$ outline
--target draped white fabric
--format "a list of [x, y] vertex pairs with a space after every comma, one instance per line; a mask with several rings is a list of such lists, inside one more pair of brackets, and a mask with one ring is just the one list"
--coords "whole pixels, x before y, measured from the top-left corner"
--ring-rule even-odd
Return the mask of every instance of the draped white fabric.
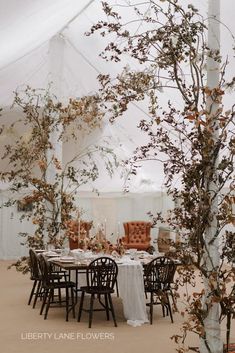
[[3, 68], [26, 55], [48, 41], [53, 36], [66, 26], [73, 16], [80, 12], [88, 2], [87, 0], [49, 0], [24, 0], [24, 2], [17, 0], [12, 0], [8, 1], [0, 1], [1, 9], [0, 36], [1, 38], [1, 49], [0, 68]]
[[[65, 101], [70, 97], [77, 97], [96, 92], [98, 85], [96, 77], [98, 73], [110, 73], [112, 77], [125, 65], [131, 63], [131, 68], [135, 70], [138, 66], [127, 58], [119, 64], [104, 61], [98, 56], [107, 43], [106, 38], [102, 38], [98, 33], [90, 37], [84, 36], [84, 32], [88, 31], [93, 24], [102, 19], [106, 19], [101, 9], [101, 0], [0, 0], [0, 45], [1, 49], [0, 62], [0, 107], [4, 107], [2, 121], [13, 121], [19, 117], [19, 111], [9, 109], [13, 100], [13, 91], [28, 85], [34, 88], [45, 88], [53, 81], [58, 98]], [[95, 187], [102, 193], [110, 192], [115, 193], [107, 201], [102, 198], [81, 196], [81, 205], [86, 212], [84, 217], [97, 223], [101, 222], [106, 218], [109, 235], [117, 233], [117, 224], [127, 220], [142, 219], [148, 219], [146, 213], [150, 211], [166, 211], [172, 206], [170, 201], [166, 203], [163, 180], [164, 176], [162, 164], [155, 161], [146, 163], [131, 184], [132, 195], [128, 197], [123, 196], [122, 192], [124, 183], [118, 169], [112, 179], [107, 176], [102, 165], [99, 166], [100, 176], [95, 185], [88, 185], [83, 189], [87, 192]], [[85, 136], [80, 142], [83, 148], [86, 144], [101, 142], [104, 137], [109, 137], [110, 143], [117, 155], [124, 159], [130, 158], [135, 147], [146, 142], [146, 135], [137, 128], [139, 121], [147, 116], [147, 105], [145, 101], [137, 104], [132, 104], [124, 116], [111, 126], [105, 122], [100, 130], [95, 131], [90, 137]], [[17, 211], [15, 207], [0, 210], [1, 223], [0, 234], [0, 258], [15, 258], [20, 255], [27, 253], [27, 249], [20, 247], [21, 238], [17, 237], [18, 232], [28, 229], [33, 231], [33, 226], [26, 222], [19, 223]], [[228, 59], [233, 57], [235, 22], [233, 18], [234, 0], [227, 0], [222, 2], [221, 11], [221, 52], [228, 55]], [[159, 103], [163, 107], [170, 98], [176, 107], [181, 109], [183, 105], [175, 91], [168, 91], [158, 95]], [[82, 147], [69, 142], [59, 147], [59, 155], [63, 154], [63, 162], [66, 163], [71, 156], [71, 152]], [[194, 0], [193, 5], [199, 8], [200, 13], [207, 18], [207, 2], [203, 0]], [[224, 104], [230, 108], [234, 100], [234, 92], [225, 97]], [[131, 11], [127, 10], [127, 6], [120, 9], [126, 20], [131, 22]], [[5, 143], [11, 136], [0, 136], [0, 151]], [[235, 68], [231, 65], [226, 75], [229, 79], [234, 76]], [[0, 169], [8, 168], [7, 164], [0, 160]], [[119, 1], [109, 0], [109, 2], [117, 5]], [[1, 201], [7, 199], [7, 195], [3, 194]], [[126, 5], [130, 1], [119, 0]], [[0, 185], [0, 190], [4, 189], [6, 185]], [[184, 5], [186, 0], [181, 0]]]
[[124, 315], [129, 325], [136, 327], [148, 322], [147, 312], [146, 307], [146, 302], [144, 290], [143, 274], [143, 270], [142, 266], [139, 262], [131, 260], [126, 260], [123, 264], [118, 266], [118, 285], [120, 297], [122, 298], [123, 304]]
[[[107, 43], [107, 39], [101, 37], [98, 33], [89, 37], [84, 35], [95, 22], [106, 18], [102, 11], [101, 0], [28, 0], [22, 1], [16, 0], [0, 1], [0, 45], [1, 49], [0, 64], [0, 107], [5, 107], [3, 114], [5, 120], [16, 119], [20, 112], [10, 113], [8, 109], [11, 105], [13, 100], [13, 91], [29, 85], [35, 88], [46, 88], [48, 84], [53, 81], [59, 99], [66, 100], [70, 97], [77, 97], [96, 92], [98, 88], [97, 73], [110, 73], [113, 77], [124, 66], [130, 63], [127, 57], [119, 64], [104, 61], [98, 56]], [[130, 158], [132, 152], [136, 146], [146, 142], [146, 135], [137, 128], [137, 123], [148, 115], [146, 101], [131, 105], [123, 118], [118, 120], [113, 126], [106, 124], [88, 139], [90, 143], [97, 143], [104, 137], [109, 136], [111, 144], [118, 155], [124, 158]], [[147, 162], [138, 174], [138, 179], [133, 186], [139, 192], [146, 192], [163, 190], [163, 169], [161, 163]], [[226, 0], [221, 7], [222, 35], [222, 52], [230, 58], [233, 54], [233, 35], [235, 26], [230, 9], [234, 6], [233, 0]], [[100, 191], [121, 191], [124, 183], [120, 181], [120, 173], [112, 181], [102, 180], [104, 173], [100, 172], [101, 177], [97, 186]], [[164, 106], [170, 98], [176, 108], [182, 108], [183, 104], [175, 90], [159, 93], [159, 104]], [[207, 14], [207, 3], [202, 0], [194, 0], [194, 6], [198, 7], [202, 15], [206, 18]], [[65, 163], [71, 152], [72, 144], [68, 143], [63, 146], [63, 157]], [[131, 11], [126, 11], [126, 7], [121, 7], [120, 10], [126, 21], [131, 20]], [[228, 77], [234, 77], [234, 67], [231, 67], [227, 73]], [[226, 95], [225, 104], [233, 102], [233, 97]], [[131, 61], [131, 69], [137, 69], [139, 66]], [[56, 42], [56, 38], [64, 45], [53, 45], [53, 41]], [[116, 0], [108, 0], [112, 4], [118, 5]], [[127, 5], [127, 1], [121, 0], [124, 4]], [[85, 140], [88, 143], [86, 135]]]
[[[18, 85], [29, 84], [35, 87], [45, 87], [50, 80], [50, 52], [48, 44], [52, 37], [59, 33], [64, 36], [66, 44], [64, 69], [62, 74], [61, 83], [63, 87], [65, 97], [73, 95], [79, 96], [92, 91], [97, 88], [96, 76], [98, 72], [109, 72], [113, 74], [121, 67], [101, 60], [98, 55], [106, 43], [106, 38], [101, 38], [98, 34], [91, 37], [85, 37], [84, 32], [88, 31], [92, 24], [105, 17], [101, 9], [101, 0], [26, 0], [22, 1], [16, 0], [0, 0], [0, 43], [1, 47], [0, 66], [0, 80], [3, 90], [0, 99], [0, 104], [5, 106], [11, 104], [11, 91], [15, 90]], [[233, 37], [235, 26], [233, 19], [233, 0], [221, 1], [221, 5], [222, 53], [232, 57]], [[206, 19], [207, 16], [207, 1], [201, 0], [194, 0], [193, 4]], [[131, 13], [125, 6], [119, 9], [126, 20], [130, 20]], [[176, 92], [172, 92], [171, 98], [177, 103], [177, 97], [173, 98]], [[228, 73], [231, 77], [234, 73], [232, 67]], [[117, 0], [109, 0], [109, 3], [117, 4]], [[119, 1], [127, 6], [128, 1]], [[166, 93], [165, 101], [170, 97]], [[186, 0], [181, 0], [184, 5]], [[126, 65], [127, 61], [120, 65]]]
[[[98, 33], [89, 37], [84, 35], [95, 22], [106, 18], [102, 12], [100, 0], [28, 0], [22, 1], [16, 0], [0, 1], [0, 44], [1, 48], [0, 65], [0, 86], [1, 90], [0, 107], [10, 107], [13, 99], [13, 91], [25, 85], [29, 85], [35, 88], [45, 88], [53, 80], [59, 99], [67, 99], [71, 97], [77, 97], [96, 92], [98, 85], [96, 77], [98, 73], [109, 73], [113, 76], [125, 65], [130, 63], [127, 57], [119, 64], [107, 63], [98, 56], [107, 43], [107, 39], [101, 37]], [[145, 134], [136, 128], [139, 121], [148, 115], [146, 102], [130, 105], [127, 113], [112, 126], [104, 125], [103, 129], [97, 134], [92, 136], [95, 143], [105, 136], [109, 136], [116, 152], [125, 158], [129, 158], [134, 148], [141, 143], [145, 143]], [[139, 180], [136, 186], [141, 192], [162, 190], [163, 178], [163, 171], [160, 163], [147, 163], [139, 174]], [[235, 26], [232, 15], [233, 0], [226, 0], [221, 7], [222, 35], [222, 52], [232, 57], [233, 38], [232, 36]], [[170, 98], [177, 109], [183, 106], [176, 91], [168, 91], [158, 95], [159, 104], [164, 106]], [[100, 191], [120, 191], [122, 187], [121, 183], [116, 187], [120, 176], [110, 183], [104, 182]], [[204, 0], [194, 0], [194, 6], [198, 7], [202, 14], [206, 19], [207, 5]], [[127, 11], [125, 7], [121, 7], [120, 11], [126, 20], [131, 20], [131, 11]], [[65, 161], [71, 150], [71, 144], [69, 143], [62, 148]], [[52, 45], [54, 36], [63, 40], [63, 45], [59, 46]], [[228, 77], [234, 77], [234, 71], [233, 66], [227, 73]], [[5, 119], [9, 119], [9, 113], [6, 108], [4, 112]], [[131, 69], [138, 68], [137, 64], [131, 62]], [[112, 4], [118, 5], [116, 0], [108, 0]], [[228, 96], [225, 100], [233, 102], [233, 98]], [[125, 6], [128, 2], [121, 0]], [[109, 186], [109, 190], [105, 189]]]

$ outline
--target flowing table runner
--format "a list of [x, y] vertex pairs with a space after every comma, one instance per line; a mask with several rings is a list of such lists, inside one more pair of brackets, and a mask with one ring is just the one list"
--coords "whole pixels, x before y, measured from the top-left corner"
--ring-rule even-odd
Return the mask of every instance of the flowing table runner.
[[122, 298], [123, 304], [124, 315], [127, 320], [128, 324], [135, 327], [143, 324], [149, 322], [147, 314], [146, 305], [146, 301], [144, 289], [143, 268], [140, 262], [128, 259], [125, 259], [122, 264], [118, 264], [118, 284], [120, 297]]

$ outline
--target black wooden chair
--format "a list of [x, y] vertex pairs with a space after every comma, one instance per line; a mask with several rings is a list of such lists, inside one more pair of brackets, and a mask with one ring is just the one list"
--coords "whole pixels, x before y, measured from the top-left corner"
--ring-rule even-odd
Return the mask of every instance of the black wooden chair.
[[36, 303], [39, 296], [41, 292], [41, 277], [38, 264], [38, 259], [37, 255], [33, 249], [30, 249], [29, 252], [29, 263], [31, 275], [30, 279], [33, 281], [33, 286], [29, 297], [28, 304], [29, 306], [34, 296], [33, 308], [35, 308]]
[[[39, 258], [39, 262], [42, 279], [42, 287], [44, 292], [42, 305], [41, 307], [40, 314], [42, 314], [45, 306], [46, 307], [44, 315], [44, 319], [47, 319], [48, 312], [50, 307], [53, 302], [54, 294], [54, 290], [58, 290], [60, 294], [61, 289], [65, 289], [65, 293], [66, 315], [66, 321], [68, 321], [69, 310], [73, 310], [73, 316], [75, 319], [75, 311], [74, 290], [75, 284], [74, 282], [63, 280], [65, 281], [58, 280], [54, 275], [49, 264], [44, 256], [40, 254]], [[69, 302], [70, 300], [69, 289], [71, 294], [71, 305]], [[61, 299], [60, 302], [61, 304]]]
[[[34, 296], [33, 308], [35, 308], [38, 298], [43, 296], [42, 279], [41, 271], [40, 270], [38, 254], [32, 249], [30, 249], [29, 252], [29, 262], [31, 275], [30, 279], [33, 281], [33, 285], [28, 302], [29, 306]], [[60, 281], [61, 280], [63, 276], [66, 281], [67, 277], [67, 273], [64, 271], [59, 270], [51, 266], [50, 270], [51, 274], [51, 279]], [[61, 302], [61, 292], [59, 288], [58, 293], [59, 299]]]
[[[78, 322], [80, 322], [82, 311], [89, 311], [89, 328], [91, 328], [93, 313], [93, 311], [105, 311], [107, 320], [109, 320], [109, 311], [111, 311], [115, 327], [117, 327], [117, 325], [111, 295], [114, 291], [114, 286], [116, 282], [118, 272], [118, 268], [116, 262], [110, 258], [106, 257], [101, 257], [91, 262], [86, 271], [87, 285], [80, 288], [82, 292], [81, 298], [78, 316]], [[90, 305], [89, 310], [83, 309], [83, 306], [85, 294], [86, 293], [90, 294]], [[95, 296], [97, 296], [102, 308], [98, 309], [94, 309], [93, 307]], [[104, 303], [100, 300], [104, 296]]]
[[229, 297], [226, 298], [220, 302], [221, 310], [220, 319], [220, 323], [225, 317], [226, 319], [226, 352], [229, 352], [230, 337], [231, 325], [231, 319], [235, 318], [235, 285], [233, 285], [231, 292]]
[[154, 259], [149, 263], [144, 272], [144, 278], [145, 294], [150, 293], [150, 303], [146, 304], [150, 306], [150, 324], [152, 324], [153, 318], [153, 304], [161, 304], [163, 312], [163, 316], [165, 316], [165, 312], [166, 310], [166, 315], [170, 314], [171, 321], [173, 324], [173, 318], [171, 306], [169, 296], [173, 296], [171, 287], [176, 269], [176, 266], [172, 260], [166, 257], [159, 257]]

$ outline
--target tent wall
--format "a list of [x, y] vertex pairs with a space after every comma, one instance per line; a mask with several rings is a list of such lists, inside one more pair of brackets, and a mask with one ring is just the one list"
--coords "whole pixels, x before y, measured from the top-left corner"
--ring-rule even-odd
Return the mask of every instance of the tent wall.
[[[164, 194], [157, 193], [141, 194], [128, 194], [124, 195], [120, 193], [110, 194], [104, 193], [99, 196], [83, 193], [78, 199], [79, 207], [84, 210], [83, 219], [93, 221], [94, 227], [91, 232], [93, 236], [99, 225], [106, 221], [106, 230], [107, 238], [112, 242], [116, 241], [118, 232], [120, 232], [120, 236], [124, 235], [123, 222], [133, 220], [150, 220], [147, 214], [148, 210], [154, 213], [161, 211], [166, 215], [168, 209], [172, 208], [173, 204], [169, 197]], [[33, 235], [33, 226], [31, 222], [24, 220], [20, 222], [19, 218], [21, 214], [17, 209], [17, 206], [5, 207], [0, 209], [0, 220], [1, 224], [0, 231], [0, 259], [15, 259], [21, 256], [28, 254], [28, 249], [20, 244], [23, 239], [17, 234], [20, 232], [31, 232]], [[6, 191], [0, 193], [0, 203], [1, 205], [8, 200]], [[158, 228], [154, 228], [151, 233], [152, 237], [152, 241], [157, 238]]]

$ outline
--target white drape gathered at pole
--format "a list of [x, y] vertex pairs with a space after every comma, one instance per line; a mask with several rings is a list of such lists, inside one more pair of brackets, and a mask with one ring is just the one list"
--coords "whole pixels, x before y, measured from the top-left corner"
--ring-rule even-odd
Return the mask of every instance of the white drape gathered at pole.
[[[63, 94], [62, 84], [63, 82], [64, 57], [64, 50], [65, 42], [63, 36], [59, 34], [55, 35], [50, 41], [50, 47], [49, 51], [50, 57], [50, 74], [48, 78], [49, 82], [48, 82], [51, 86], [50, 93], [56, 96], [60, 100]], [[48, 150], [48, 160], [50, 161], [53, 155], [54, 155], [62, 165], [62, 142], [59, 138], [61, 133], [62, 126], [58, 126], [58, 129], [54, 129], [50, 137], [50, 140], [54, 150]], [[55, 177], [56, 171], [55, 167], [51, 162], [47, 177], [49, 181], [53, 181]]]
[[[64, 50], [65, 42], [63, 36], [58, 34], [50, 40], [50, 70], [49, 83], [52, 84], [50, 91], [52, 95], [53, 93], [59, 100], [62, 96], [63, 69], [64, 67]], [[48, 151], [47, 157], [49, 162], [53, 156], [57, 158], [58, 162], [62, 164], [62, 140], [58, 138], [60, 137], [61, 133], [62, 126], [58, 126], [58, 128], [53, 130], [52, 135], [51, 133], [50, 139], [53, 149]], [[47, 177], [47, 182], [53, 182], [55, 178], [57, 171], [54, 164], [50, 163], [48, 170]]]
[[[60, 100], [62, 96], [63, 92], [62, 87], [63, 80], [64, 58], [64, 50], [65, 42], [63, 36], [58, 34], [50, 40], [49, 54], [50, 56], [50, 74], [48, 78], [51, 85], [50, 93], [57, 97], [58, 100]], [[53, 158], [57, 158], [56, 159], [62, 167], [63, 146], [63, 142], [60, 138], [62, 131], [62, 124], [58, 124], [56, 128], [53, 129], [50, 136], [50, 142], [52, 146], [52, 149], [48, 149], [47, 154], [47, 160], [48, 166], [46, 176], [47, 183], [54, 184], [56, 180], [56, 177], [60, 172], [53, 161]], [[48, 213], [53, 212], [52, 205], [48, 205]], [[61, 213], [59, 210], [57, 221], [60, 222], [61, 218]], [[61, 200], [57, 199], [57, 204], [60, 205]], [[60, 188], [60, 182], [57, 187]], [[55, 120], [59, 117], [55, 116]]]

